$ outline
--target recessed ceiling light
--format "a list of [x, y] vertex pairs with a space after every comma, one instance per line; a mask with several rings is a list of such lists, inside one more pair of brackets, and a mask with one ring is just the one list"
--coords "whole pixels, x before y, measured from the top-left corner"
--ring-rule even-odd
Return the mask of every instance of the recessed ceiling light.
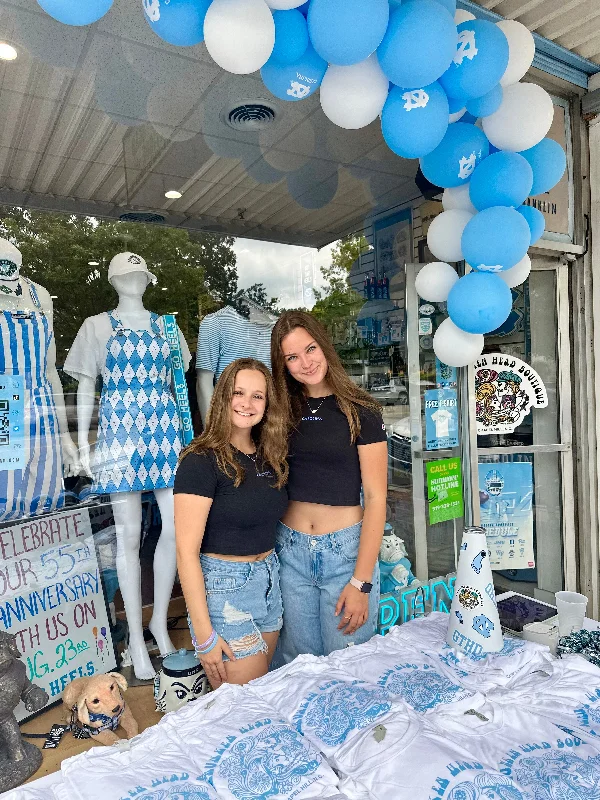
[[176, 190], [170, 190], [166, 192], [165, 193], [165, 197], [169, 199], [178, 199], [182, 197], [182, 193]]
[[0, 42], [0, 59], [10, 61], [17, 59], [18, 54], [17, 50], [12, 46], [5, 42]]
[[99, 264], [99, 262], [97, 261], [89, 261], [88, 264], [90, 266], [98, 266]]
[[163, 291], [167, 291], [167, 288], [169, 287], [161, 287], [162, 292]]
[[51, 296], [51, 299], [58, 299], [58, 296]]

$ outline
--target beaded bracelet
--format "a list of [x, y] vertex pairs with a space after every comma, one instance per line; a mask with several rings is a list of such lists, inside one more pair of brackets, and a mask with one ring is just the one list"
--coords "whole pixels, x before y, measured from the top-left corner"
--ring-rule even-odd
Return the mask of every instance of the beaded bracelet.
[[195, 647], [196, 655], [203, 655], [209, 652], [213, 649], [216, 644], [218, 640], [218, 634], [214, 630], [208, 643], [203, 647]]
[[203, 643], [199, 645], [195, 640], [194, 642], [194, 646], [196, 650], [202, 650], [209, 645], [212, 641], [214, 634], [215, 636], [215, 632], [214, 628], [213, 628], [210, 635], [207, 640]]

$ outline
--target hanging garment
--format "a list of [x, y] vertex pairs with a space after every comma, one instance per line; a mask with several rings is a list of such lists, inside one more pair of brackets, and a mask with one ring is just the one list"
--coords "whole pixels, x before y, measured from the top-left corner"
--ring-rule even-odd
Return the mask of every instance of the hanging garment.
[[179, 416], [171, 388], [171, 363], [170, 346], [160, 328], [157, 314], [151, 314], [151, 331], [125, 329], [115, 310], [109, 314], [113, 333], [106, 346], [106, 359], [102, 372], [103, 384], [99, 413], [99, 434], [94, 459], [94, 491], [101, 493], [138, 492], [172, 487], [181, 445]]
[[[25, 467], [11, 471], [0, 464], [0, 523], [55, 510], [63, 506], [62, 458], [59, 428], [51, 385], [47, 377], [47, 358], [53, 335], [47, 316], [43, 310], [35, 287], [29, 280], [21, 278], [29, 291], [35, 311], [15, 311], [3, 310], [0, 314], [0, 328], [2, 345], [0, 349], [0, 377], [20, 376], [24, 382], [24, 412], [22, 438]], [[2, 447], [0, 443], [0, 459]]]

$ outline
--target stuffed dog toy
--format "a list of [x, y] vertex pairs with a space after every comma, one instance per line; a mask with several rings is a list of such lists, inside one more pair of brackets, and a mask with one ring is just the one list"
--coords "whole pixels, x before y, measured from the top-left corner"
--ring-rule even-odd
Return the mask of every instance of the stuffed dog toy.
[[63, 694], [63, 702], [70, 711], [69, 721], [81, 731], [79, 738], [91, 738], [105, 745], [111, 745], [120, 740], [115, 731], [121, 725], [130, 739], [139, 733], [138, 725], [131, 711], [126, 705], [122, 694], [127, 688], [127, 680], [118, 673], [112, 672], [87, 678], [77, 678], [68, 685]]

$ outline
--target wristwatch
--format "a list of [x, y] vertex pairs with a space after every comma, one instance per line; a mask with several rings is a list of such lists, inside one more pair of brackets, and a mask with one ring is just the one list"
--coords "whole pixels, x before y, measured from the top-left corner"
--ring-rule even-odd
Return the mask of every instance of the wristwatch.
[[372, 583], [366, 582], [361, 581], [356, 578], [352, 576], [349, 582], [352, 585], [363, 593], [368, 594], [370, 593], [373, 587]]

